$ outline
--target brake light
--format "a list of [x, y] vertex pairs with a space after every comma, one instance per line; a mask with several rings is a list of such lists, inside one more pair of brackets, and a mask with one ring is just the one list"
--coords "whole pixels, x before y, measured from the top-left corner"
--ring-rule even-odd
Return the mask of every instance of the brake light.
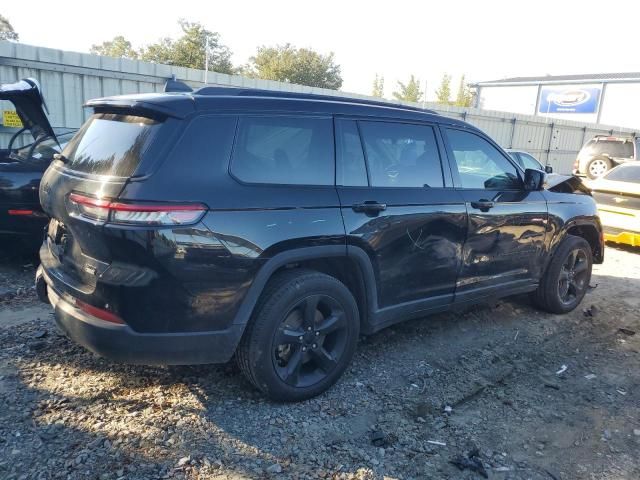
[[13, 209], [9, 210], [8, 209], [8, 214], [12, 216], [30, 216], [34, 214], [33, 210]]
[[206, 206], [202, 204], [144, 204], [119, 202], [95, 198], [72, 192], [69, 196], [70, 212], [72, 216], [96, 221], [127, 225], [167, 226], [176, 225], [186, 225], [198, 222], [207, 210]]
[[45, 218], [46, 214], [40, 211], [27, 209], [9, 209], [7, 212], [9, 216], [35, 217], [40, 218]]
[[120, 324], [124, 325], [125, 323], [120, 317], [113, 313], [105, 309], [99, 308], [86, 303], [78, 299], [75, 299], [75, 304], [79, 309], [88, 314], [92, 316], [101, 320], [116, 324]]

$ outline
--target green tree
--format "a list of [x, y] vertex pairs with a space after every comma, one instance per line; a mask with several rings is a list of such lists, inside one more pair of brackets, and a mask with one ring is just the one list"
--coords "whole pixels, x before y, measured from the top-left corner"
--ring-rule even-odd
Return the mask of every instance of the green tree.
[[451, 76], [445, 73], [441, 81], [440, 86], [436, 91], [436, 95], [438, 103], [450, 105], [451, 103], [450, 96], [451, 98]]
[[380, 98], [384, 97], [384, 76], [380, 75], [380, 77], [376, 72], [375, 77], [373, 84], [372, 95], [372, 96]]
[[138, 59], [138, 53], [132, 46], [130, 41], [126, 40], [124, 36], [120, 35], [115, 37], [110, 41], [106, 41], [101, 44], [95, 44], [91, 46], [90, 51], [91, 53], [101, 55], [113, 57], [118, 57], [134, 59]]
[[256, 55], [249, 59], [249, 64], [242, 69], [243, 74], [257, 78], [280, 81], [310, 86], [337, 90], [342, 86], [343, 80], [341, 74], [341, 67], [335, 63], [333, 53], [324, 55], [307, 48], [297, 48], [288, 43], [271, 47], [262, 46], [258, 47]]
[[420, 88], [420, 83], [419, 79], [416, 79], [414, 75], [411, 75], [409, 80], [406, 84], [398, 80], [398, 90], [394, 91], [393, 95], [396, 99], [401, 101], [416, 102], [421, 102], [424, 92]]
[[231, 51], [226, 45], [222, 44], [219, 33], [208, 30], [201, 24], [197, 22], [191, 22], [181, 19], [179, 23], [183, 33], [178, 39], [166, 37], [153, 44], [148, 45], [141, 50], [140, 55], [141, 60], [198, 69], [204, 69], [207, 55], [209, 60], [209, 70], [229, 74], [233, 73], [233, 66], [231, 62]]
[[7, 18], [0, 14], [0, 40], [4, 40], [17, 41], [19, 40], [19, 35], [15, 31], [9, 20]]
[[459, 85], [458, 90], [456, 97], [455, 104], [456, 106], [467, 107], [471, 106], [472, 102], [472, 95], [469, 86], [465, 81], [465, 75], [462, 75]]

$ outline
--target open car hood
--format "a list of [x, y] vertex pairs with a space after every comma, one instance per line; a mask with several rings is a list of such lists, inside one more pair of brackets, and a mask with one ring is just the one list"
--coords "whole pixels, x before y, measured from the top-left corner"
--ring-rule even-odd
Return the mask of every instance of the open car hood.
[[45, 112], [48, 111], [38, 81], [31, 78], [27, 78], [11, 84], [4, 84], [0, 85], [0, 100], [6, 100], [12, 103], [25, 128], [30, 131], [35, 141], [46, 137], [56, 138], [55, 134]]
[[585, 185], [580, 178], [574, 175], [564, 175], [554, 173], [546, 175], [545, 180], [544, 189], [559, 193], [578, 193], [591, 194], [591, 190]]

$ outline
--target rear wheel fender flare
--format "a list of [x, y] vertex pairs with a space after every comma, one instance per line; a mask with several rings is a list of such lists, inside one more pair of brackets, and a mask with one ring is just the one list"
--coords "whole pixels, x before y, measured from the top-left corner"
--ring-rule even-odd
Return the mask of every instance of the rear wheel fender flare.
[[354, 260], [358, 266], [364, 282], [365, 289], [367, 310], [361, 318], [367, 319], [369, 313], [376, 310], [377, 301], [374, 271], [368, 255], [359, 247], [340, 245], [329, 245], [325, 246], [304, 247], [279, 253], [268, 259], [260, 268], [255, 276], [251, 285], [240, 306], [233, 323], [237, 324], [246, 325], [251, 317], [258, 300], [270, 278], [282, 267], [288, 264], [307, 260], [320, 259], [330, 257], [348, 257]]

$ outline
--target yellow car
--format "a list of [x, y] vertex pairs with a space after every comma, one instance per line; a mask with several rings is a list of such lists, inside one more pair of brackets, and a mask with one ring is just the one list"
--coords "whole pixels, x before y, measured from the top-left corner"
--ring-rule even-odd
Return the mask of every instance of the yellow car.
[[640, 162], [633, 162], [620, 165], [591, 183], [592, 193], [597, 204], [600, 218], [603, 225], [605, 240], [635, 246], [640, 246]]

